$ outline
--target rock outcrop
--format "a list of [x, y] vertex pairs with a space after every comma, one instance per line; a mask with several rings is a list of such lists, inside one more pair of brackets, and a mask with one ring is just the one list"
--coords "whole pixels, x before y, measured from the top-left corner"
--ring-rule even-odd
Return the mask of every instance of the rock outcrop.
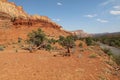
[[[59, 29], [60, 26], [54, 22], [50, 21], [52, 20], [50, 19], [46, 16], [34, 15], [29, 15], [23, 10], [22, 6], [16, 6], [14, 2], [7, 2], [7, 0], [1, 0], [0, 3], [0, 13], [5, 13], [1, 15], [3, 15], [4, 18], [4, 14], [6, 18], [6, 14], [9, 15], [9, 20], [10, 18], [12, 22], [13, 21], [15, 25], [18, 24], [18, 25], [21, 24], [25, 24], [26, 26], [27, 23], [31, 23], [32, 20], [33, 23], [37, 21], [37, 22], [41, 21], [46, 22], [52, 24], [54, 25], [52, 26], [58, 26]], [[22, 22], [24, 23], [21, 23]]]
[[72, 31], [70, 32], [74, 35], [76, 35], [80, 38], [88, 37], [91, 36], [91, 35], [87, 33], [82, 30], [75, 30], [77, 31]]
[[60, 36], [61, 35], [65, 36], [68, 35], [72, 34], [62, 29], [62, 27], [54, 22], [49, 18], [46, 16], [34, 15], [30, 15], [25, 12], [21, 6], [16, 6], [14, 2], [9, 2], [6, 0], [0, 0], [0, 35], [1, 35], [0, 39], [0, 43], [5, 42], [14, 41], [18, 41], [16, 40], [20, 37], [24, 39], [28, 38], [27, 37], [27, 34], [33, 30], [35, 30], [39, 28], [41, 28], [49, 37], [56, 38]]

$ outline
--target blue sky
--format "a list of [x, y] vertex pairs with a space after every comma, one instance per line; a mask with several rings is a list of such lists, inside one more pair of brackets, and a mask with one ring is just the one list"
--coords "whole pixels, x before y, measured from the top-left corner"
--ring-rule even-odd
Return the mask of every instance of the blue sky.
[[92, 33], [112, 32], [120, 32], [120, 0], [9, 0], [10, 2], [14, 2], [18, 5], [23, 6], [23, 8], [27, 13], [33, 15], [31, 14], [36, 14], [48, 16], [50, 18], [55, 22], [62, 26], [66, 30], [72, 31], [73, 30], [79, 30], [81, 29], [85, 31], [85, 32]]

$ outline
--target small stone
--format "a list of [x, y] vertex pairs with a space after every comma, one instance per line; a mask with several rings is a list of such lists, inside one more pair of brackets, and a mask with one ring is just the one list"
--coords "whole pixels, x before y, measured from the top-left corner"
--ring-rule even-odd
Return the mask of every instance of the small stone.
[[80, 54], [79, 53], [78, 58], [81, 58], [82, 56], [82, 54]]

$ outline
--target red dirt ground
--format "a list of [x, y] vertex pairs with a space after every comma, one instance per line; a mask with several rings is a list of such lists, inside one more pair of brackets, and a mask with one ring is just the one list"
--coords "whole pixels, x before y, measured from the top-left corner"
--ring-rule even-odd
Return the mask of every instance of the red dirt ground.
[[[103, 53], [100, 49], [96, 47], [96, 48], [96, 52], [94, 49], [95, 47], [91, 47], [81, 48], [76, 47], [76, 49], [74, 53], [69, 57], [65, 57], [59, 56], [53, 57], [54, 54], [59, 53], [55, 51], [48, 52], [43, 50], [35, 52], [36, 53], [30, 53], [26, 51], [22, 50], [18, 50], [17, 54], [15, 51], [16, 50], [7, 50], [0, 52], [0, 80], [120, 80], [120, 76], [119, 73], [114, 71], [113, 67], [107, 64], [106, 64], [105, 60], [108, 60], [106, 56], [104, 55], [100, 56], [96, 53], [99, 52]], [[94, 53], [97, 55], [96, 58], [90, 58], [89, 55], [91, 54]]]

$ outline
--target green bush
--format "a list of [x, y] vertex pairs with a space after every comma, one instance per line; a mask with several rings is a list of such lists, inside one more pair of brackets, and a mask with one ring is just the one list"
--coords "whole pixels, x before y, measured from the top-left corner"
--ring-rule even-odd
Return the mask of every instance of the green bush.
[[0, 51], [3, 51], [5, 47], [6, 46], [0, 45]]
[[76, 35], [71, 35], [72, 38], [73, 36], [74, 41], [79, 40], [78, 36]]
[[56, 40], [52, 38], [53, 39], [49, 39], [48, 42], [48, 43], [53, 44], [55, 44], [57, 41]]
[[81, 43], [79, 43], [79, 47], [82, 48], [83, 46], [83, 44]]
[[22, 42], [22, 38], [18, 37], [18, 43], [21, 43]]
[[89, 38], [85, 38], [87, 39], [85, 40], [87, 45], [89, 46], [92, 45], [93, 41], [92, 42], [92, 38], [88, 37]]
[[112, 55], [112, 53], [110, 49], [109, 48], [105, 48], [101, 50], [105, 51], [103, 52], [110, 56]]
[[72, 36], [68, 36], [66, 37], [60, 36], [58, 41], [59, 43], [60, 44], [67, 49], [67, 53], [70, 53], [70, 48], [73, 48], [75, 45], [74, 38]]
[[52, 50], [52, 46], [49, 44], [48, 43], [45, 47], [46, 50], [48, 51]]
[[40, 29], [36, 30], [38, 31], [32, 31], [32, 32], [28, 34], [28, 38], [30, 38], [26, 41], [29, 41], [27, 42], [35, 46], [37, 46], [37, 47], [42, 45], [46, 40], [46, 36], [44, 32]]
[[120, 55], [116, 55], [118, 56], [113, 56], [113, 60], [119, 65], [120, 65]]
[[27, 49], [31, 52], [32, 52], [41, 48], [45, 48], [44, 47], [47, 43], [47, 39], [45, 34], [41, 29], [37, 29], [39, 30], [33, 31], [32, 32], [28, 34], [28, 39], [26, 40], [30, 47], [30, 48]]
[[36, 30], [38, 31], [32, 31], [32, 32], [28, 34], [28, 40], [26, 40], [29, 45], [29, 46], [28, 50], [31, 52], [35, 51], [39, 49], [44, 49], [48, 51], [50, 51], [52, 48], [53, 47], [49, 44], [55, 44], [56, 42], [56, 40], [52, 38], [53, 39], [48, 39], [45, 34], [41, 29]]
[[89, 58], [96, 58], [98, 56], [95, 54], [91, 54], [90, 53]]
[[119, 47], [120, 49], [120, 37], [118, 36], [101, 36], [99, 37], [93, 38], [98, 40], [96, 41], [99, 41], [104, 44], [106, 44], [110, 46]]

